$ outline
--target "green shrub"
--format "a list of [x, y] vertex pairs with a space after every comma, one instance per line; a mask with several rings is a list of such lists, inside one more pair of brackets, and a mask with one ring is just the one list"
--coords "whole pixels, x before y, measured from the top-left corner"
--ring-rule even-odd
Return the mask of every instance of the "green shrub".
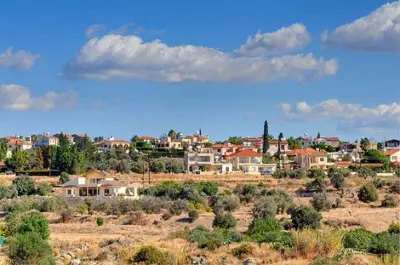
[[346, 248], [350, 248], [361, 251], [366, 251], [369, 249], [373, 235], [372, 233], [364, 228], [361, 228], [357, 229], [348, 231], [344, 234], [343, 241], [343, 246]]
[[9, 199], [14, 198], [18, 196], [18, 192], [15, 186], [13, 185], [0, 185], [0, 199]]
[[276, 231], [272, 231], [265, 234], [264, 237], [259, 240], [258, 243], [272, 243], [274, 247], [282, 249], [283, 248], [289, 248], [293, 246], [293, 238], [291, 233], [289, 232]]
[[40, 207], [40, 211], [43, 212], [59, 212], [65, 209], [67, 206], [66, 202], [63, 197], [48, 197], [50, 198], [46, 198], [42, 203]]
[[378, 177], [376, 177], [372, 180], [374, 181], [372, 182], [374, 186], [378, 189], [382, 189], [385, 185], [385, 181]]
[[6, 236], [14, 236], [17, 234], [24, 234], [30, 232], [34, 232], [40, 235], [43, 240], [48, 239], [50, 234], [49, 225], [48, 221], [45, 218], [40, 212], [32, 210], [34, 211], [19, 213], [21, 212], [15, 212], [11, 214], [6, 217]]
[[371, 177], [373, 178], [377, 176], [376, 170], [375, 172], [372, 168], [368, 167], [362, 167], [357, 170], [357, 172], [358, 176], [362, 177], [366, 179], [367, 177]]
[[240, 207], [240, 199], [234, 196], [220, 196], [216, 198], [216, 202], [212, 205], [213, 211], [215, 214], [219, 213], [223, 211], [233, 212], [234, 211]]
[[387, 232], [390, 234], [400, 234], [400, 222], [392, 222], [389, 227]]
[[74, 211], [80, 214], [84, 214], [88, 212], [88, 208], [87, 204], [82, 202], [83, 203], [78, 204], [75, 208]]
[[393, 193], [395, 193], [400, 194], [400, 180], [395, 180], [397, 181], [394, 181], [390, 187], [390, 191]]
[[62, 172], [60, 175], [59, 179], [59, 183], [62, 184], [67, 183], [65, 182], [69, 181], [69, 174], [65, 172]]
[[282, 214], [294, 205], [292, 197], [288, 195], [285, 191], [278, 189], [273, 189], [266, 192], [265, 196], [269, 197], [273, 197], [272, 198], [277, 206], [277, 214], [281, 213]]
[[232, 255], [239, 259], [243, 259], [251, 255], [254, 249], [255, 248], [251, 245], [247, 243], [245, 243], [231, 250]]
[[208, 196], [214, 196], [217, 194], [218, 190], [218, 184], [215, 182], [207, 181], [203, 181], [199, 183], [198, 182], [197, 186], [196, 186], [199, 191], [207, 195]]
[[372, 253], [377, 254], [384, 254], [399, 255], [400, 251], [400, 234], [390, 234], [386, 232], [384, 232], [376, 235], [372, 237], [370, 249], [369, 251]]
[[239, 197], [241, 202], [249, 203], [249, 202], [253, 201], [255, 197], [259, 194], [257, 186], [253, 184], [246, 184], [244, 185], [240, 185], [236, 186], [233, 192]]
[[147, 222], [143, 212], [141, 211], [133, 211], [135, 212], [131, 212], [127, 221], [127, 224], [132, 225], [145, 225]]
[[306, 186], [306, 190], [309, 192], [325, 192], [327, 188], [327, 184], [323, 177], [317, 177], [312, 181], [307, 183]]
[[367, 203], [376, 201], [377, 199], [378, 201], [378, 192], [374, 185], [370, 183], [363, 185], [360, 189], [358, 193], [358, 197], [360, 201]]
[[278, 207], [273, 197], [263, 197], [257, 200], [256, 200], [253, 206], [252, 210], [252, 214], [255, 220], [256, 219], [260, 219], [275, 218], [276, 212], [277, 214]]
[[162, 265], [167, 264], [169, 256], [171, 256], [166, 252], [162, 251], [157, 248], [153, 246], [147, 245], [149, 246], [144, 246], [140, 248], [140, 249], [136, 254], [133, 260], [138, 263], [142, 262], [148, 265]]
[[189, 242], [196, 243], [199, 248], [205, 248], [211, 251], [213, 251], [223, 245], [223, 238], [219, 235], [211, 231], [203, 226], [198, 226], [192, 230], [189, 234], [188, 239]]
[[309, 265], [340, 265], [340, 263], [332, 258], [324, 257], [318, 257], [309, 263]]
[[103, 226], [104, 224], [104, 218], [102, 217], [98, 217], [96, 221], [97, 226]]
[[197, 210], [191, 210], [188, 212], [188, 216], [191, 223], [195, 222], [199, 217], [199, 214]]
[[166, 221], [172, 218], [173, 215], [169, 212], [165, 212], [161, 217], [164, 221]]
[[35, 193], [35, 182], [33, 178], [28, 176], [27, 176], [23, 175], [25, 176], [20, 176], [16, 178], [13, 180], [13, 184], [16, 188], [19, 196], [26, 195], [31, 195]]
[[325, 178], [325, 174], [323, 170], [319, 168], [312, 168], [307, 171], [307, 174], [309, 178]]
[[221, 239], [224, 243], [225, 244], [237, 243], [243, 241], [243, 235], [235, 230], [233, 229], [216, 229], [216, 233]]
[[316, 229], [320, 227], [320, 222], [322, 218], [321, 214], [312, 208], [304, 205], [294, 209], [291, 213], [291, 217], [294, 229], [302, 229], [309, 228]]
[[327, 198], [327, 194], [325, 193], [314, 193], [312, 198], [311, 201], [310, 201], [314, 209], [320, 212], [324, 211], [328, 211], [332, 208], [332, 204]]
[[330, 177], [330, 181], [334, 188], [338, 190], [340, 190], [344, 188], [345, 184], [345, 178], [343, 173], [341, 172], [336, 172]]
[[[33, 232], [28, 232], [24, 234], [17, 234], [14, 236], [8, 237], [6, 241], [6, 252], [8, 256], [13, 262], [13, 264], [46, 264], [51, 265], [56, 264], [52, 258], [52, 250], [50, 246], [42, 237], [39, 233]], [[47, 263], [44, 262], [47, 261]]]
[[395, 196], [391, 195], [385, 195], [385, 197], [381, 204], [381, 207], [392, 208], [394, 208], [398, 206], [398, 201]]
[[213, 226], [214, 227], [228, 229], [236, 227], [237, 222], [235, 218], [229, 213], [227, 213], [223, 214], [216, 214], [212, 224]]
[[38, 194], [42, 196], [47, 196], [51, 194], [52, 190], [52, 188], [50, 184], [46, 182], [42, 182], [38, 184], [37, 193]]
[[330, 178], [337, 173], [338, 173], [342, 174], [345, 178], [349, 177], [351, 172], [347, 169], [345, 169], [334, 167], [332, 167], [328, 169], [328, 177]]
[[274, 218], [270, 218], [266, 219], [254, 219], [250, 224], [248, 228], [247, 235], [253, 240], [257, 242], [263, 239], [266, 234], [270, 232], [280, 231], [282, 227], [281, 226]]

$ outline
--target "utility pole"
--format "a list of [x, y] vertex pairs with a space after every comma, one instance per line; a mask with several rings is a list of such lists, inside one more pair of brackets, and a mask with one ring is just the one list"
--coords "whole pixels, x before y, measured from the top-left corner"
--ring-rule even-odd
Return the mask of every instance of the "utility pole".
[[150, 153], [147, 153], [148, 157], [148, 176], [149, 186], [151, 184], [150, 171]]

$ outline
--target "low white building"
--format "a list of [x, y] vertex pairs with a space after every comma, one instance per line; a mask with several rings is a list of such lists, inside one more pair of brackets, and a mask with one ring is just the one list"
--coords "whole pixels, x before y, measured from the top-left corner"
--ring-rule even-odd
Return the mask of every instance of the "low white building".
[[94, 170], [87, 172], [84, 176], [80, 176], [71, 180], [70, 180], [62, 185], [64, 195], [72, 197], [87, 196], [129, 196], [136, 199], [139, 198], [138, 188], [142, 185], [138, 184], [132, 184], [128, 186], [121, 183], [115, 180], [112, 176], [105, 172]]
[[97, 147], [99, 152], [106, 152], [111, 150], [112, 149], [119, 149], [124, 150], [127, 152], [129, 152], [130, 148], [130, 142], [125, 140], [120, 140], [116, 139], [113, 137], [109, 137], [109, 138], [105, 140], [102, 142], [95, 143], [95, 144]]
[[45, 134], [39, 134], [37, 137], [37, 142], [36, 140], [35, 145], [36, 147], [47, 146], [58, 146], [59, 142], [59, 141], [58, 137], [53, 136], [48, 133], [43, 133]]

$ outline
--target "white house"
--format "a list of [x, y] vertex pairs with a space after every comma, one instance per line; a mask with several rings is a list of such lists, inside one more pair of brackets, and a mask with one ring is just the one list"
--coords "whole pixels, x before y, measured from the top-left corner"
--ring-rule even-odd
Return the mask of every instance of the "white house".
[[37, 141], [35, 142], [35, 146], [39, 147], [42, 146], [58, 146], [59, 142], [59, 141], [58, 137], [53, 136], [48, 133], [43, 133], [45, 134], [39, 134], [37, 138]]
[[[269, 149], [267, 150], [268, 154], [272, 156], [276, 154], [278, 152], [279, 146], [279, 141], [275, 139], [272, 139], [268, 140], [269, 145]], [[282, 139], [280, 143], [280, 149], [281, 153], [285, 153], [285, 152], [289, 151], [289, 146], [287, 140]]]
[[264, 171], [273, 172], [276, 170], [276, 164], [263, 164], [262, 161], [263, 154], [254, 151], [250, 149], [245, 149], [235, 153], [227, 157], [227, 160], [231, 162], [233, 166], [233, 170], [240, 170], [248, 174], [259, 174]]
[[71, 180], [70, 180], [62, 185], [64, 195], [72, 197], [85, 196], [118, 196], [120, 195], [129, 196], [132, 198], [139, 198], [138, 189], [141, 185], [139, 184], [133, 184], [128, 186], [121, 183], [115, 180], [112, 176], [105, 172], [94, 170], [87, 172], [84, 176], [80, 176]]
[[389, 162], [393, 163], [397, 162], [398, 164], [400, 161], [400, 150], [398, 149], [393, 149], [385, 151], [384, 150], [383, 154], [388, 157], [389, 161]]
[[97, 147], [99, 152], [104, 152], [108, 151], [112, 149], [121, 149], [127, 151], [125, 152], [129, 152], [130, 146], [130, 142], [125, 140], [120, 140], [116, 139], [113, 137], [109, 137], [109, 138], [105, 140], [102, 142], [95, 143], [95, 144]]

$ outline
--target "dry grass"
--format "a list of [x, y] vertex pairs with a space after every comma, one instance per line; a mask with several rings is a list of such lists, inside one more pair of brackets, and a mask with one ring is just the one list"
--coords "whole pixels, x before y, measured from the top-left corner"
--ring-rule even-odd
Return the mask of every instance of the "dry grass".
[[293, 232], [293, 244], [298, 256], [304, 258], [311, 259], [317, 256], [334, 256], [338, 252], [340, 248], [343, 235], [343, 231], [336, 229], [324, 229], [322, 230], [309, 230], [297, 231]]

